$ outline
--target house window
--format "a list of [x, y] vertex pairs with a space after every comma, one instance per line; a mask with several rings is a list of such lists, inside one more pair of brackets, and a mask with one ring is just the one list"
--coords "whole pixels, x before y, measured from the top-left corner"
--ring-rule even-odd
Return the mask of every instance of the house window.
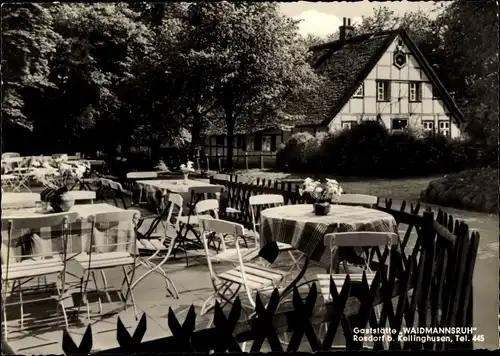
[[436, 87], [433, 84], [432, 89], [432, 98], [434, 99], [438, 99], [439, 97], [439, 93]]
[[254, 136], [254, 141], [253, 150], [256, 151], [262, 151], [262, 136]]
[[225, 143], [225, 137], [221, 135], [217, 135], [216, 138], [216, 146], [219, 147], [223, 147]]
[[439, 133], [445, 136], [449, 136], [450, 134], [450, 122], [448, 121], [439, 121], [438, 128], [439, 126]]
[[262, 139], [262, 151], [266, 151], [267, 152], [271, 151], [271, 136], [263, 136]]
[[390, 100], [390, 82], [388, 81], [378, 81], [376, 82], [377, 90], [377, 101], [381, 102], [385, 102]]
[[360, 98], [364, 97], [364, 83], [362, 83], [355, 92], [353, 96], [353, 97], [357, 97]]
[[423, 128], [424, 132], [434, 132], [434, 122], [432, 121], [423, 121], [422, 124], [423, 124]]
[[236, 148], [245, 149], [246, 149], [247, 146], [246, 137], [245, 135], [238, 135], [237, 138], [236, 144]]
[[271, 136], [270, 150], [274, 152], [275, 151], [277, 150], [277, 137], [278, 136], [275, 135]]
[[392, 119], [392, 130], [403, 130], [407, 128], [408, 124], [408, 119]]
[[254, 151], [254, 138], [251, 136], [249, 136], [246, 140], [246, 151]]
[[358, 123], [355, 121], [342, 121], [341, 126], [342, 124], [341, 128], [344, 129], [350, 129]]
[[409, 101], [412, 102], [420, 102], [422, 99], [422, 94], [421, 96], [422, 90], [421, 83], [417, 82], [410, 82], [409, 85]]

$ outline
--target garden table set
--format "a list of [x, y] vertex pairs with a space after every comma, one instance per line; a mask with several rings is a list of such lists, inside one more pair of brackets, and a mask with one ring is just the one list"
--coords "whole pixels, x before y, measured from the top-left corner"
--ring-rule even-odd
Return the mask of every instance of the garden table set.
[[[304, 265], [298, 275], [290, 285], [284, 290], [283, 295], [296, 285], [305, 274], [311, 260], [319, 263], [324, 266], [329, 266], [331, 262], [330, 252], [324, 242], [325, 235], [336, 232], [390, 232], [397, 233], [397, 224], [393, 216], [381, 211], [358, 206], [340, 205], [332, 205], [329, 213], [324, 216], [315, 215], [312, 204], [298, 204], [296, 205], [288, 205], [262, 210], [260, 217], [261, 221], [260, 242], [262, 248], [269, 244], [280, 242], [289, 244], [295, 249], [303, 253], [305, 257]], [[357, 254], [362, 252], [356, 249]]]

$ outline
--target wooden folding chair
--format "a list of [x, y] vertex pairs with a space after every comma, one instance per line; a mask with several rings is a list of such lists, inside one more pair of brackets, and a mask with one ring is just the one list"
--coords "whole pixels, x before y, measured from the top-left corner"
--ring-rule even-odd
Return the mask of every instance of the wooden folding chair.
[[[231, 241], [225, 241], [228, 239], [235, 241], [233, 236], [222, 235], [213, 233], [211, 236], [207, 236], [208, 244], [213, 243], [216, 254], [212, 257], [212, 261], [215, 262], [227, 261], [232, 262], [237, 261], [237, 253], [236, 248], [228, 248], [226, 243], [231, 243]], [[195, 207], [195, 212], [197, 215], [197, 219], [204, 219], [212, 217], [212, 216], [205, 213], [210, 212], [215, 219], [219, 219], [219, 201], [216, 199], [206, 199], [197, 203]], [[257, 258], [260, 250], [259, 247], [249, 248], [244, 240], [242, 239], [245, 243], [245, 248], [240, 248], [241, 253], [245, 262], [247, 262]], [[216, 239], [220, 242], [216, 247], [215, 243]], [[222, 246], [222, 251], [219, 250]]]
[[[246, 235], [254, 238], [256, 246], [260, 246], [260, 236], [258, 228], [261, 224], [257, 222], [258, 213], [264, 208], [280, 206], [284, 206], [284, 199], [282, 195], [278, 194], [263, 194], [249, 197], [249, 203], [252, 221], [253, 231], [247, 231]], [[295, 269], [301, 270], [299, 263], [303, 257], [303, 253], [297, 258], [293, 255], [294, 248], [289, 244], [278, 242], [277, 245], [280, 252], [287, 252], [293, 262], [289, 272], [291, 272]]]
[[26, 157], [17, 163], [17, 166], [14, 167], [12, 173], [15, 177], [12, 183], [12, 187], [13, 191], [20, 191], [23, 187], [29, 192], [31, 192], [29, 185], [30, 179], [34, 176], [32, 172], [31, 161], [30, 157]]
[[342, 204], [348, 205], [363, 206], [371, 208], [377, 206], [378, 202], [378, 197], [369, 195], [359, 194], [342, 194], [340, 197], [339, 203]]
[[145, 234], [138, 232], [139, 235], [143, 238], [147, 238], [155, 231], [159, 221], [160, 216], [164, 210], [164, 202], [163, 204], [164, 195], [161, 191], [153, 190], [155, 189], [147, 185], [145, 188], [146, 192], [145, 196], [147, 201], [143, 203], [134, 203], [132, 197], [132, 193], [124, 189], [120, 183], [105, 178], [105, 183], [109, 188], [113, 200], [113, 204], [118, 207], [125, 210], [132, 209], [140, 212], [141, 216], [136, 229], [139, 229], [147, 219], [153, 219], [148, 230]]
[[[378, 261], [382, 269], [386, 260], [387, 262], [387, 275], [389, 274], [391, 257], [391, 251], [393, 246], [398, 244], [399, 239], [397, 233], [385, 232], [342, 232], [336, 233], [326, 234], [324, 240], [326, 246], [330, 249], [331, 257], [330, 269], [328, 274], [317, 274], [316, 277], [319, 283], [321, 293], [326, 304], [332, 302], [332, 297], [330, 291], [330, 278], [334, 281], [338, 293], [340, 294], [346, 278], [349, 275], [351, 283], [361, 283], [363, 279], [363, 273], [349, 273], [346, 263], [344, 265], [345, 273], [332, 273], [337, 268], [333, 265], [335, 260], [334, 256], [338, 248], [347, 247], [359, 247], [370, 248], [384, 246], [388, 249], [382, 255], [382, 260]], [[371, 286], [376, 275], [369, 266], [371, 252], [365, 250], [365, 264], [364, 269], [368, 286]], [[376, 316], [379, 320], [381, 311], [378, 305], [375, 309]]]
[[[172, 253], [175, 246], [177, 236], [179, 229], [179, 224], [178, 217], [182, 215], [183, 199], [179, 194], [169, 194], [168, 199], [167, 216], [162, 222], [164, 228], [164, 232], [163, 236], [150, 238], [138, 238], [137, 245], [140, 256], [136, 269], [140, 264], [149, 270], [132, 283], [131, 289], [133, 290], [137, 284], [153, 272], [161, 274], [165, 278], [167, 291], [175, 298], [179, 298], [177, 290], [173, 282], [162, 267], [168, 260]], [[155, 262], [162, 255], [163, 253], [163, 257], [159, 262]]]
[[[120, 241], [128, 237], [120, 234], [118, 230], [116, 236], [108, 236], [107, 231], [101, 239], [96, 239], [97, 225], [104, 226], [108, 228], [110, 223], [127, 223], [131, 222], [134, 226], [134, 233], [136, 223], [140, 216], [139, 211], [129, 210], [127, 211], [95, 214], [88, 217], [88, 221], [92, 224], [89, 242], [85, 244], [88, 248], [86, 252], [78, 255], [74, 258], [78, 263], [84, 272], [82, 279], [81, 290], [81, 300], [78, 311], [84, 302], [87, 310], [87, 318], [90, 319], [90, 309], [87, 294], [88, 283], [92, 274], [97, 293], [99, 290], [95, 276], [94, 271], [118, 267], [122, 269], [127, 287], [127, 291], [125, 297], [121, 285], [120, 294], [126, 310], [128, 295], [130, 295], [132, 300], [134, 314], [137, 318], [135, 299], [131, 287], [135, 272], [137, 253], [137, 248], [135, 235], [130, 241]], [[98, 296], [99, 311], [102, 315], [102, 304], [100, 296]], [[109, 289], [105, 281], [104, 292], [108, 293]], [[133, 271], [130, 274], [125, 267], [131, 267]], [[116, 240], [110, 242], [109, 239]]]
[[[66, 287], [65, 278], [67, 257], [68, 236], [70, 232], [71, 224], [77, 220], [77, 213], [70, 213], [66, 212], [39, 216], [2, 218], [2, 229], [7, 229], [7, 245], [2, 244], [1, 254], [2, 270], [2, 307], [5, 335], [7, 339], [8, 332], [6, 306], [20, 305], [21, 323], [21, 328], [24, 328], [24, 307], [23, 292], [43, 292], [38, 284], [30, 288], [22, 288], [29, 282], [34, 279], [57, 275], [56, 286], [58, 307], [56, 312], [62, 311], [66, 327], [69, 327], [63, 299], [66, 295]], [[26, 303], [35, 303], [53, 299], [53, 295], [29, 299]], [[57, 251], [53, 250], [52, 239], [60, 238], [60, 245]], [[6, 298], [15, 294], [16, 291], [19, 301], [11, 302]]]
[[[203, 315], [213, 308], [214, 305], [208, 306], [211, 301], [219, 300], [222, 307], [227, 304], [231, 304], [236, 296], [242, 288], [246, 295], [253, 311], [255, 307], [254, 293], [270, 288], [277, 288], [287, 273], [276, 269], [269, 269], [257, 264], [245, 263], [239, 246], [240, 242], [237, 240], [241, 239], [244, 233], [244, 229], [242, 225], [236, 223], [210, 218], [201, 218], [200, 225], [202, 230], [201, 237], [205, 253], [207, 258], [208, 268], [214, 292], [204, 303], [200, 315]], [[222, 273], [216, 273], [213, 268], [211, 254], [209, 253], [207, 237], [213, 233], [233, 236], [235, 248], [236, 248], [238, 265]], [[233, 286], [234, 290], [230, 290]]]

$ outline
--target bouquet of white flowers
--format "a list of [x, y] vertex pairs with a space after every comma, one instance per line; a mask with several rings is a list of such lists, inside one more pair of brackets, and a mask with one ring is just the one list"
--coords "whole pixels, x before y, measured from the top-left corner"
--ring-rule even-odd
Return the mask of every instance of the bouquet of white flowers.
[[304, 181], [303, 186], [299, 191], [300, 195], [307, 194], [313, 198], [317, 202], [329, 202], [331, 203], [338, 202], [343, 191], [342, 188], [336, 180], [332, 179], [326, 179], [326, 183], [322, 183], [319, 181], [315, 181], [310, 178], [306, 178]]
[[42, 201], [49, 203], [53, 210], [57, 212], [67, 211], [74, 204], [74, 200], [66, 194], [70, 190], [69, 186], [78, 182], [90, 168], [89, 164], [81, 161], [68, 161], [66, 156], [57, 158], [46, 161], [42, 161], [32, 162], [33, 170], [33, 174], [36, 180], [37, 180], [47, 187], [41, 194]]
[[194, 172], [195, 172], [194, 165], [193, 167], [194, 163], [195, 162], [189, 161], [185, 164], [181, 164], [180, 166], [180, 169], [183, 174], [188, 174]]
[[193, 167], [194, 163], [195, 162], [189, 161], [185, 164], [181, 164], [180, 167], [180, 169], [184, 177], [184, 184], [188, 184], [188, 177], [189, 173], [191, 173], [195, 172], [194, 165]]

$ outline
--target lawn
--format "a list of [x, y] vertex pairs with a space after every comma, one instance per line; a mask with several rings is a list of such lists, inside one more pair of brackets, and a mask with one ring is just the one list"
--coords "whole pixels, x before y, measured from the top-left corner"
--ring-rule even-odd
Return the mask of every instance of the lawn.
[[256, 169], [254, 170], [240, 170], [235, 172], [238, 176], [238, 181], [245, 182], [256, 182], [257, 178], [269, 180], [291, 181], [299, 185], [307, 176], [314, 179], [335, 178], [343, 188], [345, 192], [374, 195], [383, 198], [391, 198], [395, 200], [405, 200], [413, 202], [419, 200], [421, 192], [427, 188], [430, 181], [440, 178], [443, 176], [417, 177], [413, 178], [391, 179], [376, 179], [353, 177], [345, 177], [335, 176], [331, 174], [309, 174], [305, 173], [301, 174], [279, 172], [271, 169], [265, 170]]

